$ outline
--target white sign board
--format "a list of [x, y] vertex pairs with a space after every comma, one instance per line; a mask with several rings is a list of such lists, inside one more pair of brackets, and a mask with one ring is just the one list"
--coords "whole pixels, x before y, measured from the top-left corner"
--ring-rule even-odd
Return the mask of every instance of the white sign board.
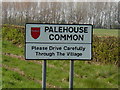
[[92, 36], [92, 25], [86, 24], [81, 25], [81, 24], [76, 25], [68, 24], [26, 24], [25, 39], [25, 58], [29, 60], [30, 59], [36, 60], [37, 59], [41, 60], [45, 59], [58, 60], [58, 59], [62, 60], [72, 60], [70, 59], [77, 60], [91, 60], [92, 56]]

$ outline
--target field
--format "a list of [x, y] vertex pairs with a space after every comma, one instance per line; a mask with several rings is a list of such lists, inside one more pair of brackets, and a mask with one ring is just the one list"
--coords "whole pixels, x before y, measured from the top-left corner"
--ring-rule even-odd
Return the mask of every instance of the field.
[[118, 29], [94, 29], [93, 32], [95, 34], [98, 36], [114, 36], [118, 37], [118, 32], [120, 32]]
[[[75, 61], [74, 68], [75, 69], [74, 74], [74, 88], [118, 88], [118, 79], [119, 75], [118, 70], [118, 51], [117, 38], [118, 30], [104, 30], [96, 29], [94, 30], [93, 49], [94, 53], [93, 54], [93, 60], [91, 61]], [[2, 87], [5, 88], [41, 88], [42, 76], [42, 61], [26, 61], [24, 58], [24, 33], [21, 28], [5, 27], [2, 28], [3, 32], [2, 51]], [[69, 61], [62, 60], [56, 61], [58, 60], [47, 60], [47, 88], [68, 88], [69, 82]], [[114, 53], [112, 52], [110, 51], [114, 51]], [[109, 31], [109, 33], [106, 32]], [[100, 37], [97, 36], [102, 36]]]

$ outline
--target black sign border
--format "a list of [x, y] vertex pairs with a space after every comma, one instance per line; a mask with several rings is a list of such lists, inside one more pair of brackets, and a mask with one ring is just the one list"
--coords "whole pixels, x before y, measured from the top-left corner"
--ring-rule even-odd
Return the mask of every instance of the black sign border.
[[[25, 43], [24, 47], [25, 47], [24, 49], [25, 53], [24, 51], [25, 60], [76, 60], [85, 61], [89, 61], [93, 60], [93, 47], [92, 49], [93, 43], [93, 25], [91, 24], [61, 24], [47, 23], [26, 23], [25, 26], [25, 37], [24, 35], [25, 39]], [[27, 59], [26, 57], [26, 25], [29, 24], [40, 24], [45, 25], [43, 24], [48, 25], [88, 25], [92, 26], [92, 30], [91, 33], [92, 31], [91, 36], [91, 59]]]

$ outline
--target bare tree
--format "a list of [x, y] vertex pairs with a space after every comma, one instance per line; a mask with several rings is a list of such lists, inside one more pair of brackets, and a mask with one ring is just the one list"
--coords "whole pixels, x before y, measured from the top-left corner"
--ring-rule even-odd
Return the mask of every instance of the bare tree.
[[78, 23], [85, 24], [92, 24], [97, 28], [115, 28], [117, 24], [116, 23], [117, 19], [118, 21], [118, 13], [120, 14], [119, 10], [118, 9], [118, 3], [116, 2], [3, 2], [2, 5], [3, 6], [2, 11], [2, 20], [4, 24], [16, 24], [23, 25], [28, 22], [32, 22], [47, 23], [73, 23], [80, 24]]

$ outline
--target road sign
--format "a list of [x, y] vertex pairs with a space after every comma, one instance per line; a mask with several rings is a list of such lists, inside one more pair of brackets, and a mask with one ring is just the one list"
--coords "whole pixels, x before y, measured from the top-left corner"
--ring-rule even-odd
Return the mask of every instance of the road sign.
[[72, 60], [70, 59], [77, 60], [91, 60], [92, 56], [92, 25], [86, 24], [79, 24], [75, 25], [69, 24], [32, 24], [28, 23], [27, 25], [26, 23], [26, 28], [25, 35], [26, 33], [25, 46], [25, 58], [28, 59], [34, 59], [32, 60], [40, 59], [38, 60], [48, 59], [63, 60], [61, 59]]

